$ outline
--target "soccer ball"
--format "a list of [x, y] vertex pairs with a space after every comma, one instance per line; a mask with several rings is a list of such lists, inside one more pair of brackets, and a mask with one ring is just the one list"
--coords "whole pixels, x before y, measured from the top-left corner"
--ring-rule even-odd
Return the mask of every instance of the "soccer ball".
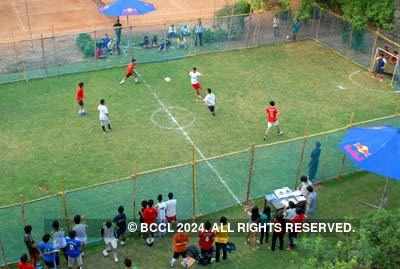
[[138, 83], [140, 81], [138, 80], [140, 79], [136, 78], [134, 79], [135, 83]]
[[170, 82], [171, 80], [171, 78], [169, 77], [165, 77], [164, 79], [166, 82]]

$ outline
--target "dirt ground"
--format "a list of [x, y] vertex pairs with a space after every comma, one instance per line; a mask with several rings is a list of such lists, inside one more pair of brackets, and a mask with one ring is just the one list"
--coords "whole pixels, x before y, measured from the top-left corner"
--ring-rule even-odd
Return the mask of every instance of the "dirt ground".
[[[0, 0], [0, 42], [7, 42], [15, 40], [28, 40], [31, 38], [40, 38], [41, 35], [46, 36], [58, 35], [76, 32], [89, 31], [111, 27], [115, 18], [106, 17], [100, 14], [95, 0]], [[156, 11], [145, 15], [132, 17], [128, 19], [122, 18], [122, 23], [138, 26], [161, 24], [169, 22], [188, 20], [193, 20], [200, 17], [211, 17], [216, 10], [233, 1], [231, 0], [147, 0], [156, 6]], [[112, 0], [103, 0], [102, 3], [107, 3], [112, 2]]]

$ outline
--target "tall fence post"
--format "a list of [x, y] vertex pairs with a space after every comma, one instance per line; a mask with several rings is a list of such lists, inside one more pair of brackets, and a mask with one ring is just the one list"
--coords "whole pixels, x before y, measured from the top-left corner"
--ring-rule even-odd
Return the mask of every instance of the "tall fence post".
[[61, 201], [61, 204], [62, 212], [67, 229], [69, 230], [71, 225], [70, 226], [70, 222], [68, 214], [67, 202], [66, 198], [65, 187], [64, 180], [62, 180], [62, 189], [60, 193], [59, 193]]
[[375, 52], [377, 44], [378, 36], [378, 31], [375, 32], [375, 37], [374, 42], [372, 48], [371, 55], [370, 59], [369, 72], [373, 72], [374, 65], [375, 61]]
[[41, 43], [41, 49], [42, 63], [42, 67], [44, 70], [46, 75], [48, 74], [46, 62], [45, 50], [44, 43], [44, 38], [42, 33], [41, 35], [40, 41]]
[[196, 218], [197, 196], [197, 175], [196, 170], [197, 166], [196, 155], [196, 148], [193, 144], [192, 151], [192, 217], [194, 221]]
[[25, 227], [27, 223], [26, 221], [25, 208], [25, 199], [24, 195], [21, 194], [20, 197], [21, 205], [20, 203], [21, 207], [21, 217], [22, 223]]
[[[341, 165], [340, 170], [338, 174], [337, 179], [340, 179], [342, 177], [344, 170], [345, 163], [346, 159], [346, 155], [344, 154], [343, 154], [341, 162]], [[350, 117], [349, 123], [347, 127], [347, 129], [351, 128], [353, 125], [355, 113], [353, 111]]]
[[132, 174], [131, 178], [133, 182], [132, 196], [133, 216], [132, 215], [134, 222], [136, 219], [136, 204], [137, 186], [137, 171], [136, 166], [135, 166], [133, 174]]
[[94, 56], [96, 63], [97, 61], [97, 52], [96, 54], [97, 46], [97, 33], [95, 29], [94, 32]]
[[255, 146], [254, 144], [250, 147], [249, 152], [249, 166], [248, 171], [247, 186], [245, 202], [248, 205], [251, 197], [251, 190], [252, 180], [254, 173], [254, 169], [255, 151]]
[[9, 264], [7, 262], [6, 258], [5, 249], [3, 244], [1, 240], [0, 241], [0, 255], [2, 262], [3, 263], [5, 267], [3, 268], [10, 269]]
[[[307, 127], [304, 129], [304, 133], [302, 146], [300, 156], [300, 158], [297, 169], [296, 174], [294, 187], [295, 189], [298, 183], [298, 180], [300, 176], [302, 166], [305, 158], [304, 159], [306, 144], [307, 146], [308, 136]], [[305, 125], [307, 126], [307, 124]]]

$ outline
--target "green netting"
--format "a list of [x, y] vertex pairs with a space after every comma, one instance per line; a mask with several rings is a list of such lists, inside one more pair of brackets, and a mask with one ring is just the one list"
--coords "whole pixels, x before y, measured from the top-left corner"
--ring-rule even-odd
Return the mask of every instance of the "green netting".
[[[177, 201], [177, 214], [179, 219], [187, 219], [193, 217], [193, 190], [192, 165], [184, 165], [141, 174], [134, 180], [128, 179], [84, 189], [67, 192], [65, 198], [68, 216], [71, 220], [75, 214], [83, 215], [88, 222], [89, 228], [88, 233], [90, 242], [98, 241], [100, 228], [104, 221], [113, 217], [116, 213], [118, 206], [123, 205], [129, 218], [136, 217], [142, 200], [155, 199], [158, 194], [164, 194], [164, 200], [169, 192], [173, 192]], [[346, 130], [341, 130], [334, 132], [308, 137], [306, 141], [302, 138], [270, 145], [256, 147], [254, 158], [254, 171], [250, 188], [250, 198], [258, 198], [275, 189], [284, 186], [293, 187], [300, 174], [308, 174], [308, 164], [310, 160], [310, 155], [317, 141], [321, 143], [321, 152], [319, 166], [316, 179], [322, 181], [357, 171], [350, 161], [345, 158], [343, 153], [339, 150], [338, 145]], [[208, 214], [235, 205], [246, 200], [250, 155], [249, 150], [208, 160], [200, 160], [196, 166], [196, 215]], [[0, 240], [4, 243], [7, 262], [13, 262], [26, 250], [23, 241], [23, 226], [21, 205], [0, 208]], [[25, 220], [34, 227], [34, 237], [39, 240], [43, 233], [49, 230], [49, 225], [53, 219], [64, 220], [64, 214], [63, 201], [59, 195], [25, 204]], [[400, 128], [400, 116], [394, 116], [355, 125], [364, 126], [391, 125]], [[136, 206], [134, 212], [134, 201]]]
[[[183, 21], [175, 24], [178, 32], [177, 37], [167, 36], [168, 24], [137, 27], [127, 27], [122, 29], [120, 40], [120, 52], [119, 54], [116, 45], [117, 36], [113, 28], [84, 33], [74, 33], [66, 35], [23, 41], [19, 41], [2, 44], [0, 68], [0, 83], [4, 83], [26, 79], [26, 80], [66, 74], [96, 70], [126, 65], [132, 56], [142, 63], [166, 61], [205, 53], [252, 47], [279, 42], [289, 41], [286, 37], [291, 35], [292, 18], [287, 14], [281, 14], [281, 23], [279, 29], [279, 34], [275, 35], [272, 26], [272, 18], [267, 14], [254, 14], [250, 15], [239, 15], [202, 19], [202, 24], [204, 28], [200, 46], [200, 38], [195, 32], [195, 26], [199, 21]], [[305, 39], [314, 36], [315, 26], [314, 19], [303, 23], [298, 34], [297, 40]], [[101, 45], [106, 34], [113, 40], [108, 50]], [[184, 24], [188, 26], [189, 31], [185, 35], [181, 35], [181, 28]], [[160, 50], [161, 44], [165, 44], [168, 39], [168, 48]], [[103, 52], [100, 58], [96, 51], [97, 47]], [[145, 36], [149, 41], [149, 46], [145, 46], [144, 41]], [[151, 46], [153, 37], [157, 38], [155, 45]]]

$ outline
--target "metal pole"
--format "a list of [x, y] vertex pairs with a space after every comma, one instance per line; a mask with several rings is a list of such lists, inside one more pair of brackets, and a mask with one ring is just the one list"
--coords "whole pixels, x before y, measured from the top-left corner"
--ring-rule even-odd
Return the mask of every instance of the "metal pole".
[[247, 187], [245, 203], [248, 205], [251, 197], [251, 190], [252, 180], [254, 173], [254, 169], [255, 151], [255, 146], [254, 144], [250, 147], [249, 151], [250, 155], [249, 163], [248, 176], [247, 183]]
[[59, 71], [60, 61], [58, 61], [57, 56], [57, 48], [55, 34], [54, 29], [54, 25], [52, 25], [52, 37], [51, 37], [53, 45], [54, 62], [57, 69], [57, 74], [58, 76], [60, 72]]
[[41, 44], [42, 60], [42, 67], [44, 70], [46, 75], [48, 74], [46, 62], [45, 52], [44, 43], [44, 38], [42, 33], [41, 35]]
[[194, 221], [196, 218], [196, 209], [197, 203], [196, 205], [197, 199], [196, 200], [197, 192], [197, 178], [196, 167], [197, 163], [196, 158], [196, 149], [194, 145], [193, 144], [192, 151], [192, 207], [193, 205], [192, 212], [192, 217]]
[[388, 194], [389, 188], [388, 188], [389, 183], [389, 179], [387, 176], [386, 179], [385, 184], [382, 196], [379, 207], [379, 209], [382, 209], [386, 207], [387, 206], [388, 198]]
[[27, 223], [26, 221], [25, 208], [25, 200], [24, 195], [20, 195], [21, 205], [21, 217], [22, 223], [25, 227]]
[[[301, 150], [300, 159], [298, 165], [295, 179], [295, 183], [294, 187], [295, 189], [298, 183], [298, 178], [300, 177], [301, 169], [304, 159], [306, 145], [308, 140], [308, 136], [307, 127], [306, 127], [304, 131], [304, 138]], [[307, 126], [307, 124], [305, 125]]]
[[133, 204], [132, 202], [133, 208], [133, 219], [135, 222], [136, 218], [136, 204], [137, 186], [137, 170], [135, 165], [134, 173], [132, 175], [133, 187], [132, 196]]
[[28, 27], [30, 36], [31, 44], [33, 50], [34, 45], [33, 47], [33, 40], [32, 31], [30, 17], [28, 6], [27, 0], [24, 1], [25, 6], [25, 10], [26, 14]]
[[371, 53], [370, 64], [369, 68], [369, 72], [373, 72], [374, 65], [376, 56], [376, 52], [375, 52], [377, 44], [378, 36], [378, 32], [375, 32], [375, 37]]
[[[343, 174], [346, 159], [346, 155], [344, 154], [343, 153], [343, 157], [342, 157], [340, 170], [338, 174], [337, 179], [340, 179], [342, 176], [342, 172]], [[355, 114], [353, 111], [350, 117], [349, 123], [347, 127], [347, 129], [351, 128], [353, 125], [354, 118]]]
[[68, 215], [67, 200], [66, 201], [65, 184], [63, 179], [62, 181], [62, 190], [59, 194], [61, 199], [63, 215], [64, 215], [65, 223], [66, 224], [68, 229], [70, 229], [70, 223]]

